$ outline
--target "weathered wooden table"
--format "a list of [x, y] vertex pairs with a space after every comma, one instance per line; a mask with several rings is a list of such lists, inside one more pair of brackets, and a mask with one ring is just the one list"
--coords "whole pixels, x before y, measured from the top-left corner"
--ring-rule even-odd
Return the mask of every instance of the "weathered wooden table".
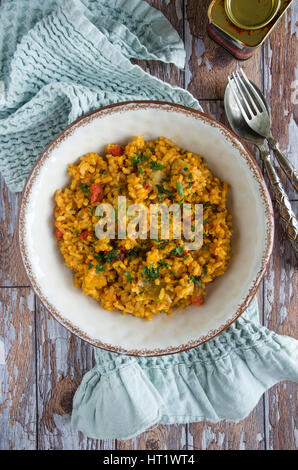
[[[50, 316], [33, 293], [21, 262], [17, 244], [16, 221], [21, 197], [10, 192], [1, 179], [0, 206], [0, 293], [1, 308], [0, 325], [0, 449], [286, 449], [295, 449], [295, 384], [288, 382], [283, 382], [271, 388], [260, 400], [257, 406], [247, 418], [238, 424], [223, 421], [218, 424], [200, 423], [185, 425], [161, 425], [151, 429], [134, 439], [126, 441], [97, 440], [87, 438], [70, 428], [70, 417], [73, 395], [84, 374], [93, 364], [93, 348], [70, 333]], [[138, 62], [142, 67], [164, 80], [186, 88], [200, 101], [205, 111], [222, 122], [226, 122], [222, 101], [228, 74], [238, 67], [237, 61], [208, 37], [206, 31], [208, 0], [149, 0], [152, 5], [162, 10], [184, 39], [187, 55], [186, 71], [180, 71], [173, 66], [150, 62]], [[250, 60], [241, 64], [250, 78], [255, 81], [264, 92], [271, 106], [273, 122], [273, 132], [283, 148], [293, 160], [297, 152], [297, 93], [298, 81], [295, 82], [295, 67], [297, 60], [297, 45], [295, 33], [297, 7], [292, 7], [264, 45]], [[295, 258], [280, 223], [280, 218], [276, 214], [276, 225], [274, 251], [269, 270], [257, 294], [262, 324], [279, 333], [295, 336], [295, 311], [297, 307], [297, 270], [295, 266]], [[294, 205], [298, 205], [297, 197], [279, 171]]]

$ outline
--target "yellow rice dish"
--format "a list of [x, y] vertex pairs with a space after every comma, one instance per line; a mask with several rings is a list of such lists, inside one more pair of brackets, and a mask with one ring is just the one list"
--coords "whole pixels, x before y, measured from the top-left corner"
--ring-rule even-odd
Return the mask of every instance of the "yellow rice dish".
[[[105, 157], [91, 152], [81, 157], [78, 163], [69, 165], [68, 170], [71, 180], [70, 186], [56, 191], [55, 198], [55, 235], [67, 266], [74, 271], [74, 285], [96, 300], [107, 310], [116, 310], [151, 320], [152, 316], [165, 312], [169, 315], [174, 308], [183, 308], [192, 304], [199, 307], [205, 301], [205, 286], [226, 271], [231, 254], [231, 217], [226, 206], [228, 186], [213, 175], [202, 157], [177, 147], [168, 139], [161, 137], [154, 141], [145, 141], [141, 137], [136, 137], [124, 147], [116, 144], [107, 145]], [[97, 239], [94, 229], [98, 221], [95, 211], [98, 204], [107, 203], [114, 205], [117, 220], [117, 197], [126, 196], [127, 205], [141, 203], [149, 213], [149, 204], [203, 204], [203, 246], [197, 250], [185, 250], [185, 238], [174, 239], [171, 232], [169, 239], [134, 239], [128, 237], [124, 239], [112, 238]]]

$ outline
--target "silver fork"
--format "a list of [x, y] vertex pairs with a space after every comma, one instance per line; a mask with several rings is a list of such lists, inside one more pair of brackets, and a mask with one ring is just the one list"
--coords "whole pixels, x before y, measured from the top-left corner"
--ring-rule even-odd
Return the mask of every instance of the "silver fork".
[[[278, 142], [274, 139], [271, 133], [271, 118], [266, 104], [265, 97], [257, 92], [242, 69], [241, 70], [242, 78], [237, 70], [233, 75], [233, 83], [235, 83], [238, 93], [233, 93], [236, 101], [247, 124], [257, 133], [267, 139], [269, 145], [272, 149], [281, 167], [287, 176], [294, 188], [298, 191], [298, 172], [291, 163], [283, 152], [280, 150]], [[229, 76], [229, 81], [232, 91], [235, 91]], [[242, 101], [239, 99], [238, 92], [241, 97]]]

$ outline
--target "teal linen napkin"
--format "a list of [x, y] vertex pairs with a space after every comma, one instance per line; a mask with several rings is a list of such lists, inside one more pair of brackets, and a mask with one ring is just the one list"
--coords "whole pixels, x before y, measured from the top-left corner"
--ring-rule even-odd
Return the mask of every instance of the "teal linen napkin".
[[[31, 168], [41, 151], [65, 126], [84, 113], [104, 105], [127, 100], [148, 99], [175, 102], [201, 110], [200, 104], [186, 91], [169, 85], [147, 74], [139, 67], [130, 63], [130, 58], [160, 60], [183, 67], [185, 56], [183, 44], [176, 32], [162, 14], [141, 0], [2, 0], [0, 10], [0, 169], [11, 191], [20, 191]], [[95, 349], [96, 366], [86, 374], [74, 397], [72, 419], [72, 426], [93, 438], [112, 438], [127, 439], [158, 423], [181, 423], [197, 421], [241, 420], [251, 411], [265, 390], [282, 379], [298, 380], [297, 343], [293, 338], [278, 335], [259, 325], [257, 304], [254, 300], [244, 314], [225, 332], [203, 345], [188, 352], [157, 358], [135, 358]]]

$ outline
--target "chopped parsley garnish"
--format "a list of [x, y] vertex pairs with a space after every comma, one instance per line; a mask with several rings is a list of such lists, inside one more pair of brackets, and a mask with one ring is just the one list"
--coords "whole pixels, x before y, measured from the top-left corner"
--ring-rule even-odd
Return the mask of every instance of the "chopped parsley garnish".
[[88, 267], [89, 270], [93, 268], [93, 266], [94, 266], [91, 262]]
[[161, 268], [169, 268], [172, 266], [168, 263], [164, 261], [166, 260], [161, 260], [159, 261], [158, 262], [158, 266]]
[[146, 281], [153, 281], [159, 277], [159, 270], [158, 266], [157, 268], [152, 267], [154, 266], [152, 262], [150, 266], [151, 267], [145, 267], [142, 272], [142, 274], [144, 277]]
[[191, 276], [191, 279], [193, 283], [197, 285], [201, 288], [202, 286], [201, 282], [200, 277]]
[[74, 227], [73, 226], [74, 233], [75, 231], [76, 236], [80, 236], [80, 231], [79, 231]]
[[173, 249], [170, 253], [171, 256], [175, 256], [177, 255], [181, 256], [184, 251], [184, 246], [180, 246], [176, 247], [174, 250]]
[[94, 208], [90, 206], [87, 206], [88, 210], [89, 208], [93, 216], [94, 214]]
[[124, 273], [127, 278], [128, 283], [129, 282], [132, 282], [133, 280], [133, 278], [131, 276], [131, 271], [129, 271], [131, 270], [127, 271]]
[[192, 180], [193, 178], [193, 177], [192, 173], [189, 173], [188, 178], [188, 179]]
[[99, 253], [95, 255], [94, 256], [94, 257], [99, 264], [100, 265], [105, 263], [111, 263], [113, 260], [118, 259], [116, 260], [120, 259], [120, 257], [119, 253], [115, 250], [104, 253]]
[[118, 259], [120, 258], [119, 253], [116, 251], [110, 251], [105, 254], [104, 253], [104, 258], [107, 263], [111, 263], [113, 260]]
[[158, 190], [158, 201], [161, 202], [162, 198], [162, 194], [166, 194], [167, 195], [171, 198], [173, 198], [173, 196], [171, 192], [172, 191], [170, 191], [163, 187], [163, 185], [159, 184], [156, 185], [156, 186]]
[[168, 241], [164, 241], [161, 245], [158, 246], [159, 251], [160, 250], [164, 248], [165, 248], [165, 246], [169, 243], [169, 239]]
[[102, 264], [104, 262], [103, 255], [99, 254], [95, 254], [97, 255], [94, 255], [94, 257], [99, 264]]
[[151, 160], [150, 163], [150, 169], [153, 170], [161, 170], [165, 168], [165, 166], [153, 160]]
[[204, 273], [206, 276], [207, 274], [207, 267], [206, 263], [203, 267]]
[[184, 192], [183, 189], [182, 184], [181, 182], [177, 182], [176, 185], [177, 191], [179, 195], [184, 196]]
[[127, 258], [129, 259], [133, 257], [138, 257], [140, 252], [140, 250], [136, 247], [135, 247], [131, 249], [127, 252]]
[[97, 275], [98, 274], [104, 271], [105, 271], [105, 270], [104, 266], [100, 265], [98, 265], [95, 267], [95, 271]]
[[81, 191], [85, 194], [89, 192], [90, 190], [90, 185], [86, 184], [82, 184], [84, 185], [80, 185], [80, 187]]
[[149, 159], [149, 156], [146, 154], [136, 152], [134, 155], [136, 156], [130, 158], [131, 162], [131, 165], [136, 166], [140, 165], [140, 164]]

